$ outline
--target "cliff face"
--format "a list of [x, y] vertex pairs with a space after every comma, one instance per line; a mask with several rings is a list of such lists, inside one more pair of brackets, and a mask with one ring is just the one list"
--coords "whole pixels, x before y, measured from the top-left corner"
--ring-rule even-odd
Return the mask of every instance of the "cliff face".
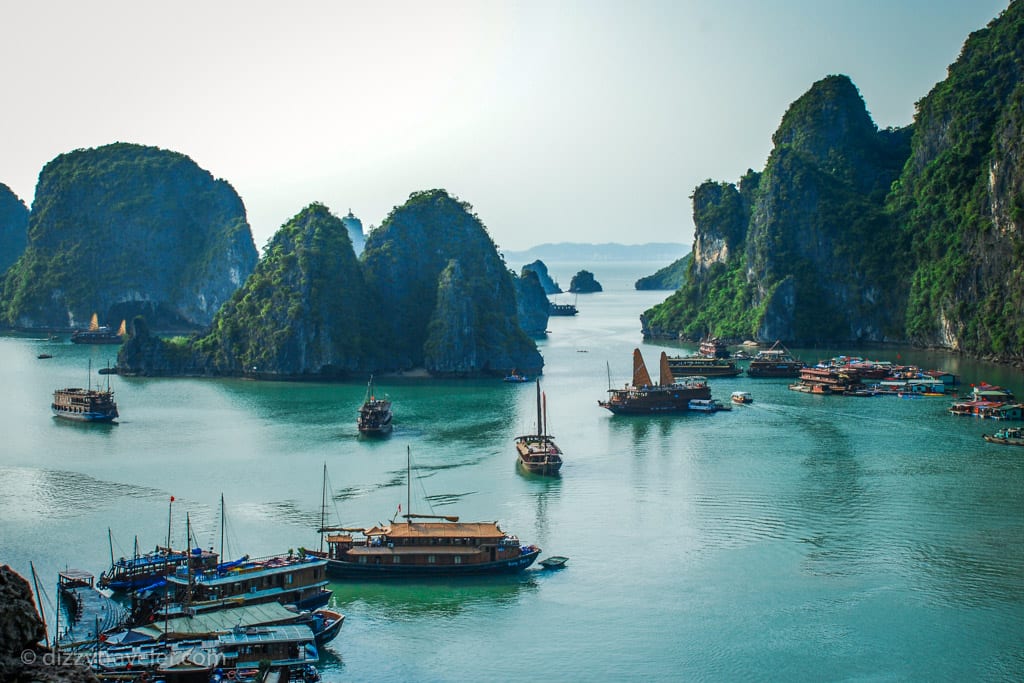
[[558, 284], [553, 281], [548, 272], [548, 268], [544, 262], [540, 260], [524, 265], [521, 270], [521, 276], [525, 276], [529, 272], [535, 272], [544, 290], [545, 294], [550, 294], [561, 293], [562, 291]]
[[[386, 306], [381, 335], [389, 350], [389, 356], [405, 369], [422, 365], [433, 374], [453, 374], [500, 373], [514, 367], [537, 373], [544, 364], [536, 347], [519, 325], [512, 277], [480, 220], [471, 211], [471, 206], [448, 195], [443, 189], [413, 193], [404, 205], [395, 208], [381, 226], [369, 234], [363, 258], [364, 271], [368, 287]], [[465, 357], [471, 341], [474, 346], [469, 358]]]
[[0, 276], [19, 258], [24, 251], [27, 243], [27, 229], [29, 212], [23, 201], [16, 196], [5, 184], [0, 183]]
[[519, 326], [515, 290], [510, 276], [479, 220], [469, 213], [466, 205], [438, 190], [415, 194], [371, 235], [362, 263], [356, 259], [346, 226], [319, 203], [306, 208], [279, 230], [253, 274], [217, 315], [207, 336], [163, 341], [149, 334], [144, 321], [137, 321], [118, 358], [118, 371], [125, 374], [245, 375], [263, 378], [342, 378], [354, 374], [425, 368], [434, 375], [455, 376], [503, 373], [514, 366], [536, 373], [543, 365], [536, 347]]
[[524, 270], [522, 277], [512, 277], [516, 290], [517, 312], [520, 325], [525, 333], [533, 338], [546, 337], [547, 325], [549, 319], [550, 303], [539, 278], [538, 273], [534, 271]]
[[1024, 3], [1012, 2], [999, 18], [968, 38], [957, 61], [948, 70], [948, 77], [918, 103], [911, 157], [890, 199], [890, 207], [905, 230], [915, 258], [907, 310], [907, 336], [915, 343], [963, 350], [973, 355], [988, 355], [1021, 361], [1024, 357], [1024, 293], [1019, 285], [1024, 267], [1024, 157], [1024, 114]]
[[877, 131], [855, 86], [844, 76], [831, 76], [819, 82], [790, 106], [773, 138], [775, 146], [762, 173], [748, 172], [738, 186], [707, 181], [695, 190], [693, 199], [696, 230], [692, 266], [686, 282], [677, 294], [642, 316], [647, 336], [719, 337], [773, 339], [815, 343], [827, 340], [883, 341], [899, 336], [901, 329], [901, 264], [890, 257], [901, 252], [900, 234], [883, 213], [883, 198], [909, 152], [907, 131]]
[[262, 377], [337, 377], [372, 366], [374, 306], [370, 298], [344, 224], [321, 204], [313, 204], [301, 211], [274, 235], [254, 273], [218, 312], [207, 335], [188, 341], [155, 339], [136, 320], [130, 340], [119, 355], [119, 371], [129, 374], [189, 374], [250, 375]]
[[642, 316], [647, 336], [696, 336], [708, 332], [725, 337], [754, 337], [801, 342], [892, 341], [942, 347], [1018, 362], [1024, 361], [1024, 291], [1018, 286], [1024, 274], [1024, 15], [1024, 2], [1014, 2], [986, 28], [971, 35], [944, 80], [919, 102], [912, 129], [876, 131], [855, 89], [846, 77], [827, 77], [791, 106], [774, 137], [775, 147], [750, 201], [740, 256], [726, 237], [735, 233], [735, 200], [728, 191], [694, 193], [694, 216], [697, 227], [693, 267], [680, 291]]
[[91, 671], [84, 667], [71, 663], [64, 664], [48, 663], [49, 648], [39, 644], [44, 638], [45, 630], [36, 610], [31, 590], [27, 581], [8, 566], [0, 566], [0, 680], [12, 683], [90, 683], [100, 681]]
[[111, 324], [143, 312], [154, 326], [167, 328], [204, 326], [256, 266], [257, 255], [241, 200], [228, 183], [215, 179], [184, 155], [150, 147], [120, 143], [102, 147], [63, 154], [46, 165], [40, 174], [29, 222], [28, 247], [4, 280], [5, 319], [9, 324], [25, 327], [77, 327], [86, 325], [94, 312]]

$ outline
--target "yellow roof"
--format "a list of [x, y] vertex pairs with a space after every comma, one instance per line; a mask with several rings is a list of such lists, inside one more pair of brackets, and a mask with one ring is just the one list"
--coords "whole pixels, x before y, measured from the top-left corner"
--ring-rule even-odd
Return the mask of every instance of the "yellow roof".
[[392, 523], [387, 530], [387, 535], [392, 538], [500, 538], [505, 535], [496, 522], [415, 522], [409, 523]]

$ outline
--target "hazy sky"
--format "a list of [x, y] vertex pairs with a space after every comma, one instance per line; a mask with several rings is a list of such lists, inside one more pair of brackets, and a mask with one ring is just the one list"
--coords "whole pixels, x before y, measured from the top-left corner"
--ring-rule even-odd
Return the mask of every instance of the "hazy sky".
[[969, 33], [982, 28], [1008, 5], [1005, 0], [803, 0], [520, 2], [217, 1], [160, 3], [135, 0], [7, 2], [0, 26], [0, 70], [4, 95], [0, 110], [0, 179], [30, 206], [39, 170], [59, 153], [122, 141], [175, 150], [232, 184], [245, 203], [258, 247], [308, 203], [319, 200], [341, 216], [351, 208], [369, 228], [416, 190], [442, 187], [473, 205], [499, 247], [512, 251], [545, 242], [692, 242], [691, 192], [704, 179], [735, 181], [749, 168], [762, 169], [785, 108], [826, 74], [850, 75], [879, 127], [907, 125], [913, 118], [915, 103], [943, 78]]

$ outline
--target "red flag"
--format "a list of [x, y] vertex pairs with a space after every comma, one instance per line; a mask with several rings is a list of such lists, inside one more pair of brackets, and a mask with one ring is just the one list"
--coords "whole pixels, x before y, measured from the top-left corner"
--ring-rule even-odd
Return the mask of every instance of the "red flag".
[[174, 502], [175, 498], [173, 495], [171, 496], [170, 497], [170, 502]]

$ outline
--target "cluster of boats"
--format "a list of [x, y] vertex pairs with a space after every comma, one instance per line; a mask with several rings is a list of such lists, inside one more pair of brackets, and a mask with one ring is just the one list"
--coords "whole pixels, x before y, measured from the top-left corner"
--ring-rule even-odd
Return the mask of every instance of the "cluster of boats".
[[695, 376], [710, 377], [735, 377], [746, 372], [747, 376], [757, 378], [797, 377], [801, 369], [805, 367], [805, 363], [797, 358], [778, 341], [771, 347], [760, 351], [749, 359], [749, 363], [745, 370], [735, 362], [740, 359], [730, 353], [724, 342], [715, 338], [708, 338], [701, 342], [696, 355], [668, 357], [669, 368], [675, 377]]
[[[111, 564], [96, 583], [92, 574], [71, 568], [60, 573], [58, 619], [64, 614], [64, 629], [55, 624], [56, 647], [81, 654], [98, 676], [113, 680], [189, 680], [234, 681], [254, 679], [258, 670], [269, 667], [294, 680], [316, 680], [320, 648], [337, 636], [346, 617], [329, 607], [331, 579], [370, 579], [507, 574], [523, 571], [536, 562], [542, 550], [505, 531], [494, 521], [462, 522], [455, 516], [417, 514], [411, 511], [411, 449], [407, 449], [407, 512], [399, 511], [388, 523], [361, 527], [327, 526], [327, 469], [324, 465], [319, 551], [302, 548], [280, 555], [224, 561], [223, 554], [198, 548], [187, 521], [187, 550], [171, 548], [169, 507], [168, 543], [149, 552], [115, 560], [111, 537]], [[568, 559], [555, 555], [539, 562], [546, 569], [562, 568]], [[543, 425], [536, 438], [547, 438]]]

